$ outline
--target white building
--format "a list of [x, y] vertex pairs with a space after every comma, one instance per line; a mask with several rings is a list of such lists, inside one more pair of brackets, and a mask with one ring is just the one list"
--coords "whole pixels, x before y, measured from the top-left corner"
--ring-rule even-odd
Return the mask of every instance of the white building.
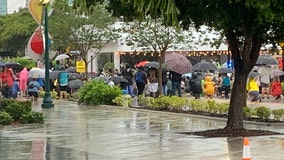
[[[94, 57], [92, 62], [88, 64], [88, 72], [95, 71], [96, 71], [100, 68], [103, 68], [104, 64], [108, 62], [113, 62], [115, 67], [115, 69], [120, 69], [121, 62], [122, 63], [136, 63], [143, 60], [147, 60], [149, 59], [144, 59], [143, 55], [147, 53], [141, 49], [133, 48], [130, 46], [122, 45], [121, 43], [127, 36], [128, 35], [124, 33], [120, 33], [122, 37], [117, 41], [119, 42], [112, 42], [108, 44], [107, 45], [107, 46], [103, 48], [97, 56], [95, 56], [96, 50], [97, 49], [91, 49], [88, 53], [88, 60], [91, 61], [91, 57]], [[191, 50], [178, 50], [170, 49], [166, 52], [170, 53], [175, 52], [180, 53], [184, 55], [198, 57], [203, 58], [203, 60], [208, 60], [212, 59], [212, 56], [216, 61], [216, 56], [220, 56], [218, 58], [220, 62], [226, 62], [229, 54], [227, 44], [221, 44], [221, 45], [218, 49], [214, 47], [209, 46], [209, 44], [205, 46], [198, 45], [194, 45], [193, 49]], [[205, 30], [201, 33], [196, 31], [193, 35], [199, 37], [203, 35], [207, 35], [211, 36], [208, 34], [210, 33], [204, 34]], [[123, 22], [116, 22], [114, 25], [115, 28], [118, 28], [122, 26]], [[132, 60], [125, 60], [122, 58], [127, 56], [129, 56], [133, 57], [133, 62], [130, 61]]]

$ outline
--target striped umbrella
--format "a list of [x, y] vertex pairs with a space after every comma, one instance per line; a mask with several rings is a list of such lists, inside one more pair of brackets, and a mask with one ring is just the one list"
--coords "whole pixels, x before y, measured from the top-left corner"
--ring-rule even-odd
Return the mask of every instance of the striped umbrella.
[[188, 59], [184, 56], [180, 54], [172, 53], [174, 54], [167, 54], [165, 58], [165, 61], [168, 66], [170, 70], [180, 74], [185, 74], [190, 72], [192, 65]]

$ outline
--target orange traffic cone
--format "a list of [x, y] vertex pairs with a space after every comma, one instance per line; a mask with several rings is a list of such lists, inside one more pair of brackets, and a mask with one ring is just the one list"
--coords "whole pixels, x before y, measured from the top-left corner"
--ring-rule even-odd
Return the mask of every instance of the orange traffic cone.
[[243, 156], [242, 160], [251, 160], [250, 148], [249, 144], [249, 140], [246, 136], [244, 139], [243, 146]]

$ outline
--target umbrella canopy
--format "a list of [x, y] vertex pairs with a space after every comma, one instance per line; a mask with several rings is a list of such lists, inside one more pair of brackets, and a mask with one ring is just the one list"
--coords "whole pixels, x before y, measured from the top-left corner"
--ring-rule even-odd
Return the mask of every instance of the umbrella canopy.
[[83, 82], [81, 80], [77, 79], [76, 80], [72, 80], [68, 82], [68, 86], [72, 89], [79, 89], [82, 85], [83, 87]]
[[272, 76], [277, 77], [284, 75], [284, 71], [283, 71], [279, 69], [273, 69], [271, 72]]
[[278, 65], [278, 64], [277, 60], [272, 57], [268, 56], [260, 56], [257, 61], [256, 64], [257, 65]]
[[60, 72], [61, 72], [63, 71], [53, 70], [55, 71], [51, 71], [49, 75], [49, 78], [52, 79], [57, 79]]
[[113, 83], [117, 84], [121, 83], [126, 82], [124, 83], [128, 82], [124, 77], [118, 76], [112, 76], [109, 80], [115, 82]]
[[248, 75], [248, 78], [259, 76], [261, 75], [257, 72], [252, 71], [252, 73], [251, 71]]
[[233, 73], [234, 71], [230, 68], [225, 68], [221, 67], [223, 68], [218, 68], [218, 72], [221, 73]]
[[56, 60], [60, 60], [70, 58], [67, 54], [62, 54], [58, 55], [55, 59]]
[[154, 61], [150, 61], [152, 62], [149, 62], [144, 65], [145, 67], [158, 69], [159, 67], [159, 63]]
[[138, 63], [134, 66], [138, 67], [142, 67], [148, 63], [150, 62], [148, 61], [142, 61]]
[[20, 63], [16, 62], [5, 62], [5, 64], [8, 68], [12, 68], [13, 70], [14, 71], [19, 72], [24, 68]]
[[82, 76], [80, 74], [76, 73], [67, 73], [69, 74], [69, 78], [68, 79], [70, 80], [81, 79]]
[[180, 54], [172, 53], [174, 54], [166, 54], [165, 61], [167, 65], [170, 70], [180, 74], [184, 74], [189, 73], [191, 68], [192, 68], [192, 65], [188, 59], [184, 56]]
[[45, 70], [40, 68], [34, 68], [30, 69], [28, 78], [45, 78]]
[[216, 71], [217, 69], [217, 67], [213, 64], [210, 62], [200, 62], [196, 64], [192, 67], [192, 71], [207, 71], [205, 70]]
[[75, 73], [76, 71], [76, 67], [70, 67], [68, 68], [67, 68], [64, 70], [70, 73]]

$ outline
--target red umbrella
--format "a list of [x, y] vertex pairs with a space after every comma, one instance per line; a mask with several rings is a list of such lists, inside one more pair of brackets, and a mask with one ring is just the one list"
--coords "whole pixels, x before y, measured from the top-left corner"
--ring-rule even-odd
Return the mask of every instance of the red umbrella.
[[148, 61], [142, 61], [140, 62], [134, 66], [138, 67], [141, 67], [147, 64], [148, 63], [150, 62]]
[[168, 66], [170, 70], [175, 72], [181, 74], [189, 73], [192, 67], [192, 65], [188, 59], [184, 56], [180, 54], [172, 53], [174, 54], [167, 54], [165, 58], [165, 61]]

